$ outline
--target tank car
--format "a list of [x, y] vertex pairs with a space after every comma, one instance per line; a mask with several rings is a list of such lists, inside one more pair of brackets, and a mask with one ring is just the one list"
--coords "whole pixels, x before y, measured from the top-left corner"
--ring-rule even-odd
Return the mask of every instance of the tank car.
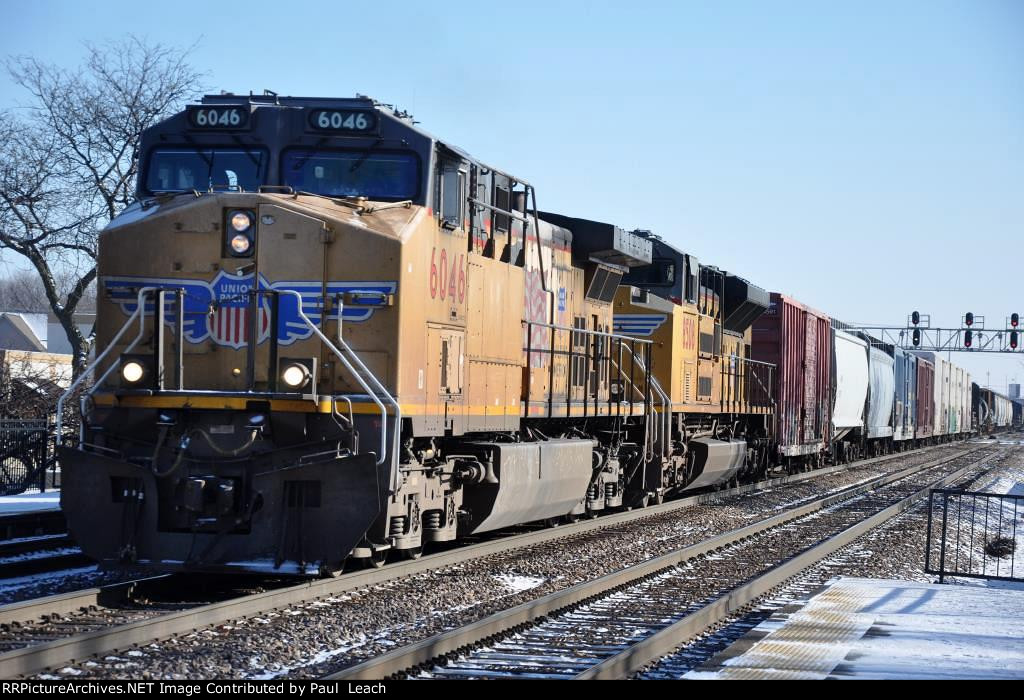
[[292, 98], [268, 96], [212, 95], [146, 131], [141, 141], [137, 199], [99, 236], [97, 358], [83, 378], [60, 400], [59, 422], [71, 397], [81, 393], [81, 435], [61, 445], [62, 503], [70, 530], [85, 552], [105, 565], [158, 570], [275, 572], [302, 575], [334, 575], [349, 558], [379, 566], [392, 552], [415, 558], [425, 545], [527, 522], [582, 515], [654, 501], [673, 491], [722, 483], [762, 467], [773, 428], [770, 366], [749, 360], [750, 324], [767, 306], [764, 290], [667, 245], [652, 234], [538, 211], [534, 189], [527, 181], [494, 168], [418, 128], [408, 115], [366, 98]]

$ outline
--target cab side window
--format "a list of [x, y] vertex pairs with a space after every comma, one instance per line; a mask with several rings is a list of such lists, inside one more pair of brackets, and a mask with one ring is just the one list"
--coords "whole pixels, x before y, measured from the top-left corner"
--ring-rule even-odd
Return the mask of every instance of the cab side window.
[[451, 230], [464, 227], [466, 199], [465, 193], [466, 179], [466, 173], [457, 162], [443, 162], [440, 167], [440, 171], [438, 180], [439, 184], [440, 219], [443, 226]]

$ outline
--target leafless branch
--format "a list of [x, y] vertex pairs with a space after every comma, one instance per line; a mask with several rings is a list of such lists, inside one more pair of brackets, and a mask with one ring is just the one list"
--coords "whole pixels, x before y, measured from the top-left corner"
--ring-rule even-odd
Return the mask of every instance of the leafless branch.
[[76, 374], [83, 368], [92, 339], [85, 337], [74, 322], [75, 311], [87, 299], [96, 276], [97, 237], [102, 228], [133, 200], [138, 166], [137, 144], [142, 131], [179, 110], [184, 102], [198, 95], [202, 76], [187, 63], [191, 49], [180, 50], [131, 37], [116, 43], [89, 47], [85, 63], [74, 71], [48, 64], [28, 55], [6, 59], [6, 67], [12, 81], [28, 93], [31, 101], [21, 109], [0, 113], [0, 246], [25, 258], [38, 278], [36, 290], [62, 325], [73, 348]]

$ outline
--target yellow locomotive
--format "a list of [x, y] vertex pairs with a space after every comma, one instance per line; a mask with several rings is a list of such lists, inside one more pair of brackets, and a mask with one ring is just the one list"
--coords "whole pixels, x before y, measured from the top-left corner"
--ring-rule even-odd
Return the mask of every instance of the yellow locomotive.
[[61, 446], [62, 503], [71, 531], [86, 553], [106, 564], [160, 570], [267, 571], [307, 575], [335, 574], [350, 557], [379, 565], [392, 551], [416, 557], [424, 544], [516, 525], [644, 504], [672, 492], [720, 484], [763, 467], [772, 428], [771, 366], [749, 361], [751, 323], [768, 305], [764, 290], [697, 261], [649, 233], [537, 211], [534, 188], [417, 129], [408, 115], [364, 97], [344, 100], [270, 96], [212, 95], [146, 132], [140, 145], [139, 198], [100, 235], [97, 358], [85, 376], [95, 379], [81, 398], [82, 426], [78, 442]]

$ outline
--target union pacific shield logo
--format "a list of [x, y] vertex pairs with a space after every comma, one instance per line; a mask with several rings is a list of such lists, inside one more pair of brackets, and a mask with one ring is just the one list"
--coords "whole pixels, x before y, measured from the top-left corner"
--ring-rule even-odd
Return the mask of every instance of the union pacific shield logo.
[[[227, 275], [222, 270], [210, 285], [210, 290], [214, 301], [212, 314], [209, 318], [208, 325], [209, 334], [216, 344], [239, 349], [248, 343], [247, 325], [250, 312], [249, 306], [250, 300], [249, 294], [252, 289], [254, 281], [254, 275], [242, 277]], [[258, 328], [257, 343], [261, 342], [269, 336], [270, 314], [268, 300], [264, 297], [260, 301], [257, 317]], [[266, 289], [265, 280], [261, 280], [260, 288]]]
[[613, 318], [613, 330], [617, 333], [641, 337], [652, 336], [656, 329], [665, 323], [668, 315], [662, 314], [616, 314]]
[[[237, 349], [247, 345], [250, 313], [250, 293], [256, 283], [261, 290], [287, 290], [297, 292], [302, 301], [289, 294], [279, 296], [278, 343], [285, 345], [311, 337], [314, 333], [299, 315], [299, 306], [312, 323], [321, 328], [325, 320], [337, 320], [339, 305], [335, 304], [324, 319], [324, 299], [350, 294], [351, 302], [343, 304], [343, 321], [359, 323], [369, 320], [377, 309], [390, 305], [390, 297], [397, 289], [396, 281], [337, 281], [325, 283], [318, 281], [284, 281], [271, 284], [262, 276], [256, 281], [254, 275], [238, 276], [221, 271], [211, 282], [189, 279], [126, 277], [107, 277], [101, 282], [109, 298], [118, 303], [125, 314], [130, 315], [136, 311], [138, 291], [145, 286], [170, 290], [182, 289], [184, 293], [183, 334], [186, 341], [195, 345], [209, 339], [218, 345]], [[255, 320], [257, 324], [257, 344], [270, 338], [270, 296], [261, 296]], [[175, 317], [174, 296], [167, 294], [165, 312], [168, 325], [173, 326]], [[147, 297], [145, 313], [150, 316], [155, 310], [155, 294]]]

